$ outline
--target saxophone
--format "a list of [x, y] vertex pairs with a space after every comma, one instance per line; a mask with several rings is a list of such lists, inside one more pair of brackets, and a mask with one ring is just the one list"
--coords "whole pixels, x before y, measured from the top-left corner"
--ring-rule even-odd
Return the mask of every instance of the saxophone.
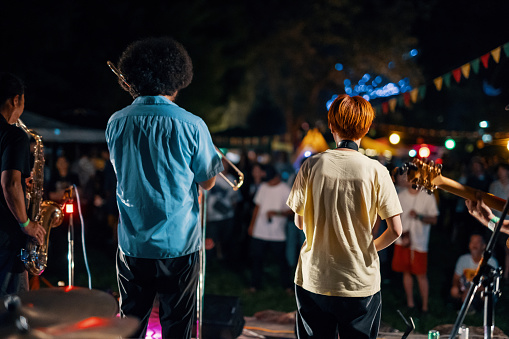
[[45, 161], [44, 156], [42, 139], [40, 135], [26, 127], [22, 121], [18, 119], [16, 125], [22, 129], [29, 136], [33, 137], [36, 142], [34, 156], [34, 165], [32, 171], [32, 177], [33, 181], [32, 185], [27, 191], [28, 208], [27, 213], [30, 220], [41, 223], [46, 232], [43, 244], [39, 245], [34, 239], [30, 238], [26, 244], [26, 248], [21, 249], [21, 259], [24, 263], [27, 271], [33, 275], [40, 275], [47, 266], [47, 261], [50, 229], [58, 226], [62, 223], [64, 215], [61, 206], [55, 202], [51, 201], [43, 201], [44, 165]]

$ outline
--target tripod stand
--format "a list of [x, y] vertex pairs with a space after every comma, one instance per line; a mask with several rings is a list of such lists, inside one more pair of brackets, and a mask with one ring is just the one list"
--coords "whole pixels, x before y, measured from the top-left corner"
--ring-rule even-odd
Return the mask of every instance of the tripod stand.
[[479, 287], [483, 286], [482, 298], [484, 299], [484, 314], [483, 318], [484, 334], [484, 339], [489, 339], [493, 338], [495, 323], [494, 317], [495, 311], [495, 300], [501, 295], [500, 286], [500, 279], [502, 272], [501, 268], [495, 269], [488, 265], [488, 261], [491, 257], [504, 220], [509, 210], [509, 200], [507, 200], [504, 207], [501, 217], [495, 228], [484, 253], [475, 276], [469, 288], [467, 295], [459, 313], [449, 338], [455, 338], [458, 334], [459, 329], [464, 320], [468, 310], [472, 302], [476, 292]]

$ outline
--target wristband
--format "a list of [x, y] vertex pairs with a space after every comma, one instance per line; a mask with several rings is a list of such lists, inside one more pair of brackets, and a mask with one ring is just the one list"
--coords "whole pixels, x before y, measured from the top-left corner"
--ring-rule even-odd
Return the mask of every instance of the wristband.
[[496, 217], [494, 217], [490, 220], [488, 224], [488, 228], [492, 231], [494, 231], [495, 228], [500, 219], [501, 218], [499, 218], [495, 216]]
[[27, 221], [23, 223], [19, 223], [19, 226], [23, 228], [27, 227], [30, 221], [29, 217], [28, 219], [27, 217]]

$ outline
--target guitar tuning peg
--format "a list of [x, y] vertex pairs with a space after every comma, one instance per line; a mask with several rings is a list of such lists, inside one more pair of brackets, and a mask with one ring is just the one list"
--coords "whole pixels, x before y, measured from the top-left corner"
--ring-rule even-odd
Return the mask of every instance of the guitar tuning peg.
[[412, 189], [417, 190], [419, 189], [418, 185], [414, 184], [412, 184]]
[[433, 193], [433, 189], [428, 189], [425, 191], [429, 194], [427, 195], [432, 195]]

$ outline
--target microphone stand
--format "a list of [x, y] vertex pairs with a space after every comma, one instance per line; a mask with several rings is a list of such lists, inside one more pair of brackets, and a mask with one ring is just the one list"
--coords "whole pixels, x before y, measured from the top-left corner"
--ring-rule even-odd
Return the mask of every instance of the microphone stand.
[[495, 323], [494, 319], [495, 307], [495, 297], [501, 296], [500, 286], [501, 268], [495, 269], [488, 265], [488, 261], [491, 257], [498, 237], [500, 233], [503, 222], [505, 219], [509, 209], [509, 200], [507, 200], [502, 213], [501, 217], [494, 230], [484, 253], [475, 276], [469, 288], [467, 295], [459, 313], [449, 338], [455, 338], [458, 334], [459, 329], [473, 300], [476, 291], [481, 285], [485, 287], [482, 296], [484, 300], [484, 315], [483, 319], [484, 333], [484, 339], [493, 339], [493, 335]]
[[[70, 212], [65, 213], [69, 213], [68, 236], [68, 286], [74, 286], [74, 236], [73, 213], [73, 209], [70, 209]], [[73, 186], [70, 186], [65, 190], [63, 200], [63, 205], [73, 204], [72, 193]]]

